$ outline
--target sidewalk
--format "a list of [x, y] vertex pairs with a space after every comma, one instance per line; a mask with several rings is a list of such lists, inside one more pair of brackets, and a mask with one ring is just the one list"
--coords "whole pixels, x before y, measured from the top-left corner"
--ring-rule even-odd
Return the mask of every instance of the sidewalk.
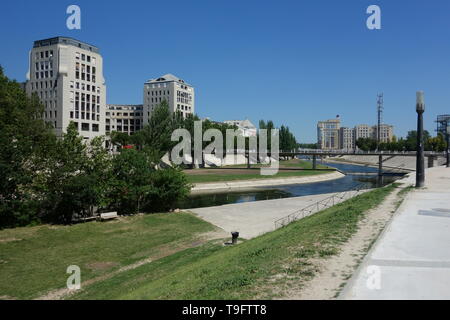
[[[419, 190], [414, 190], [408, 195], [391, 222], [374, 245], [339, 297], [341, 299], [450, 299], [450, 168], [437, 167], [426, 170], [426, 188]], [[415, 174], [405, 179], [409, 184], [414, 184]]]

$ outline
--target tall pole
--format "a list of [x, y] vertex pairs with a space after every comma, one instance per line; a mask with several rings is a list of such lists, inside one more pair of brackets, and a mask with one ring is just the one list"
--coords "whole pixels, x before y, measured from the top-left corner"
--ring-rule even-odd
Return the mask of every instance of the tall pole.
[[417, 128], [417, 147], [416, 170], [416, 188], [422, 188], [425, 184], [424, 159], [424, 149], [423, 126], [423, 114], [425, 110], [424, 95], [423, 91], [419, 91], [416, 95], [416, 111], [418, 115]]
[[446, 163], [446, 167], [449, 168], [450, 166], [450, 123], [447, 123], [446, 130], [446, 139], [447, 145], [446, 156], [447, 160]]
[[384, 105], [383, 93], [379, 94], [378, 93], [377, 106], [377, 116], [378, 120], [377, 129], [377, 152], [380, 152], [378, 162], [378, 185], [381, 187], [383, 183], [383, 171], [382, 164], [383, 162], [380, 148], [381, 140], [381, 133], [382, 115], [384, 107], [383, 103]]

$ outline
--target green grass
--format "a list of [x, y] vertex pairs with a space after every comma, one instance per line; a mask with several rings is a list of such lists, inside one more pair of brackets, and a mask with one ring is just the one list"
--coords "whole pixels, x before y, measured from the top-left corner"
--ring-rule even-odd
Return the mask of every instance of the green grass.
[[341, 244], [348, 240], [357, 231], [357, 225], [366, 211], [378, 205], [397, 186], [392, 185], [368, 192], [309, 217], [291, 224], [286, 227], [245, 242], [233, 247], [226, 247], [216, 243], [211, 243], [195, 248], [184, 250], [133, 270], [121, 273], [107, 280], [89, 286], [70, 298], [77, 299], [237, 299], [270, 298], [278, 296], [283, 289], [294, 283], [298, 285], [314, 276], [316, 270], [310, 259], [323, 259], [337, 253]]
[[295, 177], [308, 176], [322, 174], [326, 173], [330, 173], [330, 171], [311, 170], [305, 171], [300, 170], [296, 171], [279, 171], [276, 175], [270, 176], [265, 176], [261, 175], [259, 170], [255, 170], [255, 173], [229, 174], [221, 172], [214, 172], [212, 170], [207, 173], [203, 174], [187, 175], [188, 181], [191, 183], [202, 183], [213, 182], [230, 181], [243, 180], [266, 179], [271, 179], [291, 177]]
[[179, 214], [160, 214], [122, 218], [118, 221], [103, 223], [94, 222], [65, 227], [61, 226], [44, 226], [20, 228], [0, 231], [0, 296], [23, 299], [35, 298], [51, 290], [65, 287], [67, 278], [66, 270], [69, 265], [78, 265], [82, 271], [82, 281], [108, 273], [121, 267], [152, 256], [162, 256], [169, 251], [184, 248], [198, 240], [197, 235], [216, 229], [212, 225], [189, 214], [181, 213]]

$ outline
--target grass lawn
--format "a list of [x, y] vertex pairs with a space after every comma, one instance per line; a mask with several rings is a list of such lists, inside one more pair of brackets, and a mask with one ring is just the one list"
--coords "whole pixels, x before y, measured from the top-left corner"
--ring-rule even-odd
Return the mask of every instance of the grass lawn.
[[118, 221], [103, 223], [94, 222], [65, 227], [61, 226], [43, 226], [12, 229], [0, 231], [0, 299], [6, 297], [24, 299], [35, 298], [44, 294], [48, 291], [65, 287], [68, 276], [65, 271], [69, 265], [78, 265], [81, 269], [82, 281], [105, 274], [149, 257], [160, 257], [188, 247], [203, 233], [215, 230], [214, 226], [189, 214], [181, 213], [179, 214], [160, 214], [122, 218]]
[[286, 227], [245, 242], [233, 247], [228, 247], [212, 242], [196, 248], [187, 249], [135, 269], [118, 274], [102, 282], [99, 282], [85, 288], [70, 298], [77, 299], [233, 299], [274, 298], [286, 288], [294, 283], [298, 285], [314, 276], [316, 270], [310, 259], [320, 259], [337, 253], [341, 244], [346, 241], [356, 232], [358, 222], [364, 217], [364, 212], [378, 205], [397, 186], [392, 185], [368, 192], [309, 217], [291, 224]]

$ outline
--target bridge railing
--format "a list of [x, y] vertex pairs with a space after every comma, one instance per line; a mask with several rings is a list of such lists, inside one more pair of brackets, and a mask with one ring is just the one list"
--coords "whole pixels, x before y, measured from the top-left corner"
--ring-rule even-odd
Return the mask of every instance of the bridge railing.
[[[378, 151], [372, 150], [374, 151], [351, 150], [345, 149], [338, 150], [316, 149], [298, 149], [293, 153], [312, 154], [331, 154], [354, 155], [371, 155], [375, 154], [386, 155], [415, 155], [417, 151], [386, 151], [384, 150]], [[424, 154], [430, 156], [444, 156], [446, 152], [425, 151]], [[280, 152], [283, 153], [288, 153], [286, 152]]]

